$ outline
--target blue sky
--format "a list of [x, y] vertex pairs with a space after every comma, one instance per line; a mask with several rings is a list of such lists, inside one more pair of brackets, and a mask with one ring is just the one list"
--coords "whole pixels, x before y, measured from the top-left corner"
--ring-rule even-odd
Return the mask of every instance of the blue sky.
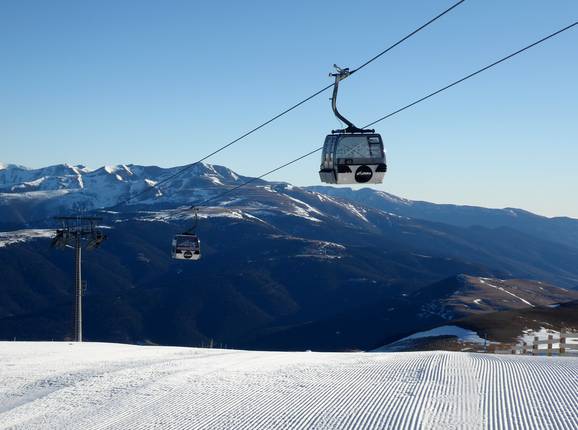
[[[35, 167], [66, 162], [91, 166], [126, 163], [168, 166], [189, 164], [332, 81], [327, 76], [333, 64], [355, 67], [453, 3], [445, 0], [365, 1], [211, 1], [22, 1], [0, 2], [0, 161]], [[550, 216], [563, 215], [578, 217], [578, 83], [578, 27], [465, 83], [375, 126], [387, 145], [389, 170], [384, 183], [377, 188], [411, 199], [499, 207], [519, 207]], [[462, 6], [343, 83], [340, 94], [341, 111], [361, 126], [578, 19], [578, 1], [467, 0]], [[255, 176], [321, 145], [326, 133], [339, 126], [331, 111], [328, 92], [208, 161]], [[319, 156], [315, 155], [270, 177], [300, 185], [318, 184]]]

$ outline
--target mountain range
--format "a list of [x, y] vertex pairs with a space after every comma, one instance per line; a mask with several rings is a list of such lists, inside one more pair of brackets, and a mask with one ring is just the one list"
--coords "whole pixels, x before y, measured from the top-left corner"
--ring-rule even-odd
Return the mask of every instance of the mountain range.
[[477, 225], [491, 228], [510, 227], [528, 234], [566, 245], [578, 247], [578, 220], [567, 217], [544, 217], [525, 210], [513, 208], [495, 209], [463, 205], [441, 204], [403, 199], [383, 191], [367, 188], [356, 190], [324, 186], [312, 186], [307, 189], [359, 203], [363, 205], [404, 216], [463, 227], [468, 227]]
[[[471, 279], [530, 280], [570, 290], [578, 288], [578, 219], [541, 217], [515, 208], [500, 210], [409, 201], [380, 191], [322, 187], [298, 187], [285, 183], [256, 180], [246, 187], [228, 192], [249, 179], [221, 166], [198, 164], [165, 184], [181, 167], [166, 169], [154, 166], [121, 165], [92, 169], [82, 166], [59, 165], [36, 169], [4, 164], [0, 169], [0, 331], [0, 338], [59, 339], [70, 335], [73, 276], [73, 253], [54, 250], [49, 245], [56, 224], [52, 216], [74, 213], [100, 214], [108, 239], [96, 252], [85, 253], [84, 274], [88, 284], [85, 300], [85, 338], [95, 340], [200, 346], [211, 341], [236, 347], [274, 349], [368, 349], [404, 333], [390, 323], [370, 318], [398, 305], [405, 305], [403, 319], [406, 329], [438, 324], [440, 320], [419, 317], [419, 294], [445, 295], [438, 283], [468, 275]], [[190, 227], [194, 216], [190, 207], [208, 199], [215, 199], [200, 208], [198, 232], [202, 245], [202, 259], [195, 263], [170, 260], [171, 236]], [[547, 296], [536, 287], [526, 301], [572, 301], [571, 292], [562, 297]], [[310, 336], [319, 327], [328, 327], [339, 335]], [[502, 303], [487, 298], [485, 312], [501, 309]]]

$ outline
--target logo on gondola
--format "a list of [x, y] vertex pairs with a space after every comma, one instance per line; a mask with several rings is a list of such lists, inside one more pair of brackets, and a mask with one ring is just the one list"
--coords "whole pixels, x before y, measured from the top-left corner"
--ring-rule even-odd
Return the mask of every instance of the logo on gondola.
[[185, 259], [191, 259], [193, 257], [193, 253], [190, 251], [188, 250], [184, 252], [183, 255]]
[[369, 167], [365, 165], [360, 165], [355, 172], [355, 178], [356, 182], [361, 183], [365, 183], [371, 180], [373, 173], [370, 167]]

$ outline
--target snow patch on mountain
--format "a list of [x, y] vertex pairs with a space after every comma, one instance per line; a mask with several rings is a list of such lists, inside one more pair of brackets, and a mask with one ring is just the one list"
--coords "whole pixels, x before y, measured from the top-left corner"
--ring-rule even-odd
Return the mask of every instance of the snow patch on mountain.
[[55, 229], [24, 229], [20, 230], [5, 232], [0, 232], [0, 248], [19, 243], [29, 242], [30, 241], [41, 238], [50, 238], [54, 237], [55, 233]]
[[[195, 217], [195, 212], [189, 207], [180, 207], [180, 208], [157, 211], [141, 211], [139, 216], [134, 219], [138, 221], [155, 222], [160, 222], [169, 223], [175, 221], [192, 221]], [[245, 219], [250, 219], [269, 224], [262, 219], [255, 216], [248, 212], [243, 210], [218, 207], [212, 207], [208, 208], [204, 208], [196, 214], [199, 219], [222, 218]]]
[[480, 337], [476, 332], [453, 325], [445, 325], [425, 331], [418, 332], [376, 349], [371, 352], [392, 352], [409, 350], [416, 345], [416, 341], [440, 337], [450, 337], [455, 339], [461, 343], [471, 343], [483, 345], [487, 343], [487, 341]]
[[357, 217], [361, 219], [366, 222], [369, 222], [365, 215], [364, 214], [365, 210], [358, 208], [352, 204], [348, 203], [343, 205], [352, 213]]
[[295, 216], [303, 218], [313, 222], [319, 223], [323, 222], [321, 220], [310, 215], [310, 213], [306, 210], [297, 206], [295, 206], [295, 210], [292, 212], [285, 212], [286, 215]]
[[469, 330], [453, 325], [445, 325], [447, 326], [442, 326], [429, 330], [415, 333], [400, 340], [400, 341], [430, 337], [445, 336], [453, 336], [463, 341], [479, 343], [483, 344], [485, 342], [476, 332]]
[[534, 305], [528, 301], [524, 299], [509, 291], [502, 287], [494, 285], [488, 281], [492, 280], [488, 278], [479, 278], [481, 283], [482, 283], [492, 288], [494, 288], [514, 297], [519, 300], [531, 307], [534, 307]]
[[323, 194], [316, 192], [311, 192], [322, 202], [330, 202], [334, 203], [337, 202], [333, 198]]

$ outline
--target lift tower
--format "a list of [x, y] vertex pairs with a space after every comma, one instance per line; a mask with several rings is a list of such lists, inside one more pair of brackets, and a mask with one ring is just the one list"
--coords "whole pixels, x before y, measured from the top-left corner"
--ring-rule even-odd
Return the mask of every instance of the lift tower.
[[95, 224], [102, 218], [78, 216], [62, 216], [54, 218], [62, 223], [60, 228], [56, 230], [56, 234], [52, 242], [52, 246], [58, 249], [71, 248], [75, 249], [75, 289], [73, 329], [74, 340], [78, 342], [82, 342], [82, 297], [83, 293], [82, 270], [82, 248], [89, 250], [96, 249], [106, 238], [103, 232]]

